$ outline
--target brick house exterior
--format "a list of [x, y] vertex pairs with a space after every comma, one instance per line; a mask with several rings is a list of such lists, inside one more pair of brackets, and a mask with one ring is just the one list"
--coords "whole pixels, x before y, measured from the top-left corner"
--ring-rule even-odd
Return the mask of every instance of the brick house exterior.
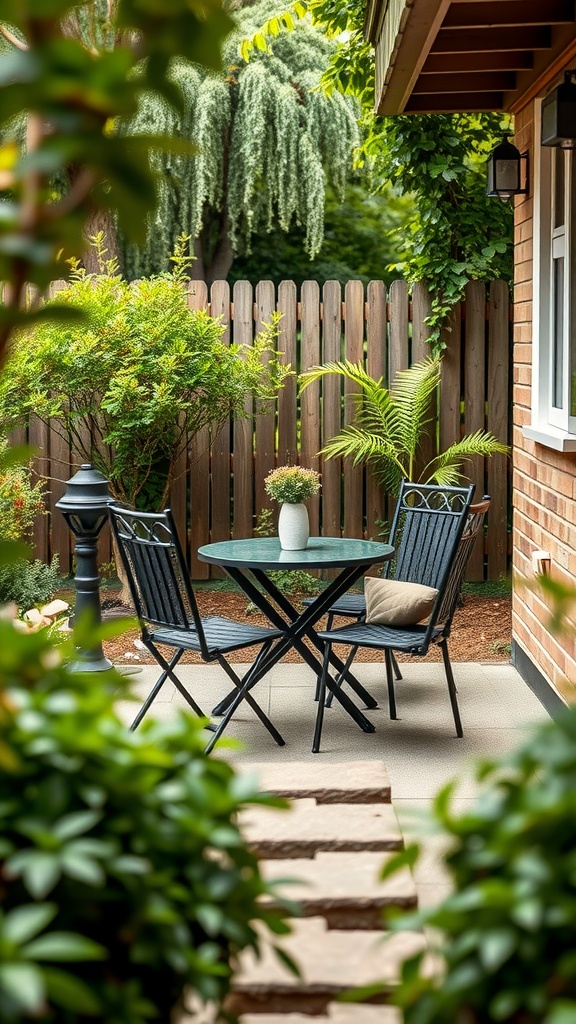
[[573, 613], [574, 631], [555, 636], [549, 628], [549, 600], [539, 589], [533, 566], [535, 551], [550, 553], [550, 578], [576, 587], [576, 167], [570, 151], [540, 146], [541, 100], [564, 81], [564, 72], [576, 68], [576, 16], [574, 2], [553, 0], [372, 0], [367, 10], [366, 33], [376, 52], [376, 109], [381, 114], [504, 111], [515, 114], [515, 146], [528, 156], [529, 194], [515, 197], [513, 400], [513, 661], [521, 674], [549, 705], [576, 700], [576, 608]]

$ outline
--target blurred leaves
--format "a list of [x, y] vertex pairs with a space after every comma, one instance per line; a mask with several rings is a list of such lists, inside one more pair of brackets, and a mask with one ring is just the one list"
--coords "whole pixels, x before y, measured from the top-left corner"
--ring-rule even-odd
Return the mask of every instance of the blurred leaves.
[[132, 734], [116, 716], [113, 703], [126, 691], [128, 681], [114, 672], [100, 673], [96, 687], [92, 676], [67, 670], [64, 656], [74, 653], [55, 649], [45, 631], [23, 637], [8, 623], [0, 621], [0, 757], [0, 857], [3, 863], [0, 923], [0, 1018], [4, 1024], [33, 1020], [51, 1022], [92, 1016], [125, 1024], [145, 1024], [152, 1017], [167, 1021], [188, 986], [203, 999], [220, 1002], [228, 988], [234, 961], [241, 948], [258, 945], [254, 921], [265, 921], [278, 935], [287, 930], [278, 911], [269, 910], [261, 899], [268, 890], [260, 874], [257, 858], [247, 850], [237, 823], [239, 810], [248, 804], [268, 802], [252, 779], [237, 780], [229, 763], [203, 754], [207, 737], [201, 720], [180, 714], [163, 723], [150, 721]]
[[[484, 1024], [487, 1020], [517, 1024], [565, 1024], [576, 1019], [576, 851], [573, 840], [576, 811], [576, 707], [538, 727], [524, 744], [501, 762], [483, 762], [476, 771], [482, 787], [475, 803], [461, 815], [453, 811], [454, 785], [446, 786], [434, 801], [434, 817], [450, 844], [444, 859], [454, 890], [439, 906], [391, 921], [393, 930], [429, 926], [439, 966], [431, 975], [423, 954], [405, 962], [395, 1002], [403, 1008], [404, 1024]], [[409, 850], [391, 864], [392, 871], [413, 858]]]
[[[200, 0], [192, 6], [187, 0], [120, 0], [112, 5], [113, 31], [91, 32], [90, 46], [80, 30], [72, 31], [71, 26], [83, 24], [76, 4], [60, 0], [0, 0], [0, 20], [7, 30], [0, 59], [0, 125], [3, 138], [0, 185], [5, 201], [0, 203], [0, 279], [12, 283], [0, 322], [0, 360], [13, 329], [35, 315], [22, 311], [26, 286], [31, 283], [42, 289], [65, 273], [60, 254], [77, 255], [82, 249], [82, 230], [85, 217], [96, 208], [117, 211], [119, 223], [129, 237], [142, 240], [146, 216], [156, 203], [156, 181], [145, 157], [150, 147], [161, 149], [168, 143], [161, 135], [137, 139], [120, 138], [109, 128], [118, 119], [133, 116], [143, 93], [155, 93], [174, 108], [182, 102], [178, 88], [165, 76], [170, 58], [181, 56], [213, 69], [220, 67], [220, 42], [234, 25], [218, 0]], [[51, 199], [48, 181], [55, 179], [71, 181], [62, 198]], [[26, 144], [22, 150], [15, 129], [26, 120]], [[99, 14], [98, 3], [80, 6], [80, 13], [90, 7], [93, 19]], [[98, 48], [93, 44], [96, 37], [106, 41]]]

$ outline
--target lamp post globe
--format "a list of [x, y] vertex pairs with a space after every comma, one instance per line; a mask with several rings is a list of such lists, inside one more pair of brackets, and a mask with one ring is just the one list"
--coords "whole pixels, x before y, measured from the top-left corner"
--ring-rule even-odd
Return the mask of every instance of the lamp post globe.
[[[108, 506], [112, 500], [106, 478], [89, 464], [83, 464], [75, 475], [67, 481], [65, 493], [55, 505], [62, 513], [75, 539], [75, 551], [76, 563], [74, 580], [76, 595], [74, 619], [74, 630], [76, 634], [78, 623], [90, 623], [94, 628], [101, 623], [100, 580], [97, 561], [98, 549], [98, 538], [108, 516]], [[106, 671], [113, 665], [105, 656], [100, 642], [89, 648], [82, 645], [80, 637], [77, 647], [77, 658], [72, 667], [75, 671], [90, 672]]]

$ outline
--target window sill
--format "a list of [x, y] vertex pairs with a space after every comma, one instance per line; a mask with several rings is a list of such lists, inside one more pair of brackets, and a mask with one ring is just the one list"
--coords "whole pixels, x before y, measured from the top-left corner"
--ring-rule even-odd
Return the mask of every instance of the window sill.
[[523, 435], [527, 438], [553, 450], [563, 452], [576, 452], [576, 435], [574, 435], [547, 425], [542, 428], [527, 426], [522, 428]]

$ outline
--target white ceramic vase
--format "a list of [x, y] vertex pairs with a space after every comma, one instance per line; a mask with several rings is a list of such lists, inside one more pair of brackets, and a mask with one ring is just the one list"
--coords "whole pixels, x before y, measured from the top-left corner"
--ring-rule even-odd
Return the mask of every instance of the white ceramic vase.
[[309, 537], [309, 526], [308, 509], [304, 503], [282, 503], [280, 510], [278, 524], [278, 532], [281, 549], [286, 550], [301, 550], [306, 548]]

